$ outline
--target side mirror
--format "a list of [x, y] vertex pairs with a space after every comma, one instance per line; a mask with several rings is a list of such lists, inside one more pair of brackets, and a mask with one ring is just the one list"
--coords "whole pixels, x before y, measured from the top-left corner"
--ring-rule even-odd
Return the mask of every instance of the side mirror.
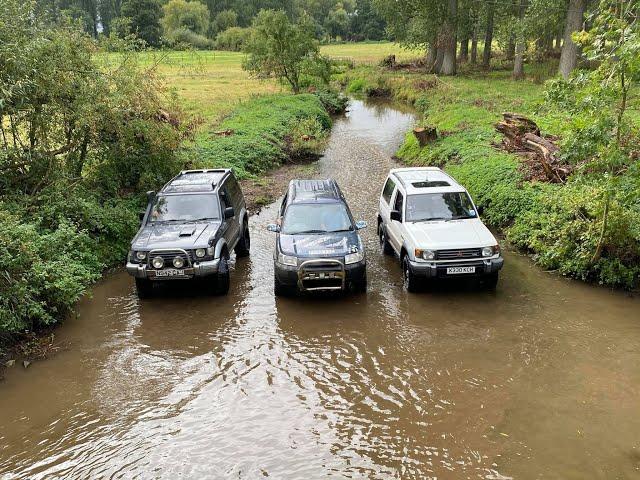
[[395, 221], [402, 222], [402, 217], [400, 212], [396, 210], [392, 210], [390, 213], [390, 217], [391, 221]]
[[278, 233], [280, 232], [280, 226], [276, 224], [269, 224], [268, 226], [267, 224], [267, 229], [269, 232]]
[[357, 230], [361, 230], [367, 227], [367, 222], [365, 221], [357, 221], [355, 224], [356, 231]]
[[477, 206], [477, 212], [478, 216], [480, 216], [484, 214], [484, 207], [482, 206]]
[[144, 211], [140, 211], [138, 215], [139, 221], [141, 223], [142, 223], [146, 214], [146, 212]]
[[234, 217], [235, 217], [235, 213], [233, 207], [226, 207], [224, 210], [224, 218], [226, 219], [230, 219]]

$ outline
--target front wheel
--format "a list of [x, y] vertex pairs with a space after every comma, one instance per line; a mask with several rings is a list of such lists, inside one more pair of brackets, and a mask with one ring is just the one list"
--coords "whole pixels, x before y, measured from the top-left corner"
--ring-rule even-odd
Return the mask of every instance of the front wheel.
[[488, 275], [483, 278], [481, 282], [483, 287], [489, 290], [494, 290], [496, 289], [499, 278], [499, 274], [497, 272]]
[[228, 264], [228, 260], [227, 256], [223, 253], [219, 263], [218, 272], [216, 276], [214, 289], [216, 295], [225, 295], [228, 293], [230, 285], [230, 276]]
[[242, 227], [242, 233], [241, 237], [236, 246], [234, 250], [238, 258], [239, 257], [245, 257], [249, 256], [250, 252], [250, 233], [248, 223], [247, 221], [244, 221]]
[[404, 285], [408, 292], [414, 293], [419, 291], [419, 279], [413, 272], [410, 265], [408, 255], [404, 255], [402, 263], [403, 273]]
[[274, 274], [274, 295], [277, 297], [289, 297], [295, 295], [295, 288], [283, 284], [279, 281], [278, 276]]
[[139, 298], [143, 299], [151, 297], [153, 293], [153, 284], [150, 280], [143, 278], [135, 278], [136, 291]]

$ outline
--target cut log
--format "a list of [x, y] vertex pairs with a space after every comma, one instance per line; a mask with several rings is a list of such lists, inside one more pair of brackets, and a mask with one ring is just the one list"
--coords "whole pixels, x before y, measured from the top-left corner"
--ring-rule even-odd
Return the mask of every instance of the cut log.
[[413, 129], [413, 134], [417, 139], [421, 148], [434, 141], [438, 139], [437, 129], [434, 127], [427, 126], [429, 127], [417, 127]]
[[558, 160], [555, 154], [560, 150], [556, 145], [545, 139], [537, 135], [528, 133], [524, 135], [524, 141], [528, 148], [538, 153], [538, 159], [543, 168], [548, 179], [552, 181], [556, 180], [560, 183], [564, 183], [563, 179], [555, 168], [555, 164], [557, 164]]

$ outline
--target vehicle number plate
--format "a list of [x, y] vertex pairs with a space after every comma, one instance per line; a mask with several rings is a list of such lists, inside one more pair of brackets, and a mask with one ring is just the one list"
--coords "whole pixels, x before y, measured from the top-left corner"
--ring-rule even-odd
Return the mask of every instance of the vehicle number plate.
[[156, 271], [156, 276], [159, 277], [165, 277], [184, 276], [185, 274], [186, 273], [182, 270], [170, 269], [165, 269], [167, 270], [160, 270]]
[[447, 274], [471, 274], [475, 273], [475, 268], [477, 268], [473, 266], [471, 267], [451, 267], [447, 268]]

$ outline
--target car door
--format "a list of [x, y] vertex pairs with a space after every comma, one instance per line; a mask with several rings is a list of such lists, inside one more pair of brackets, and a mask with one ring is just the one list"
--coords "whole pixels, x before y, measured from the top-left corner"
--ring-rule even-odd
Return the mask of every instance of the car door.
[[[229, 248], [234, 248], [239, 238], [240, 231], [238, 217], [239, 213], [234, 206], [230, 190], [226, 181], [220, 188], [220, 198], [221, 210], [223, 217], [223, 226], [224, 232], [223, 234]], [[224, 210], [229, 207], [234, 208], [235, 217], [228, 219], [224, 219]]]
[[386, 226], [389, 224], [390, 220], [391, 203], [393, 194], [396, 186], [395, 182], [392, 177], [388, 177], [384, 185], [379, 201], [379, 213], [384, 225]]
[[[403, 243], [402, 228], [402, 223], [395, 220], [389, 219], [387, 231], [389, 242], [396, 252], [400, 252]], [[404, 196], [400, 188], [396, 188], [396, 191], [394, 195], [391, 210], [396, 210], [400, 212], [402, 220], [403, 219], [404, 205]]]

